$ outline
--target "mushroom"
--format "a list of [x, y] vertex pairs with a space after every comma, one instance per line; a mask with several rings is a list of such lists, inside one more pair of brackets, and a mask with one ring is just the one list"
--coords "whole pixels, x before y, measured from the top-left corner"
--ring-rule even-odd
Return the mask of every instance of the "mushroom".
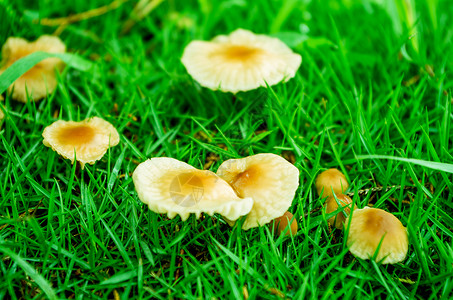
[[[376, 261], [382, 261], [382, 264], [394, 264], [404, 260], [408, 250], [408, 237], [406, 228], [402, 224], [394, 215], [381, 209], [365, 207], [366, 208], [354, 210], [352, 214], [346, 219], [345, 224], [346, 232], [348, 232], [347, 245], [352, 254], [362, 259], [368, 259], [376, 255]], [[379, 246], [379, 252], [375, 254]]]
[[224, 35], [217, 36], [211, 41], [192, 41], [186, 46], [182, 58], [182, 62], [191, 76], [203, 86], [214, 90], [219, 89], [224, 92], [230, 92], [235, 93], [255, 89], [261, 86], [273, 85], [288, 80], [294, 76], [301, 63], [301, 56], [295, 53], [279, 39], [260, 34], [255, 34], [249, 30], [237, 29], [228, 36]]
[[103, 156], [109, 147], [116, 146], [119, 142], [119, 134], [112, 124], [98, 117], [93, 117], [79, 122], [58, 120], [45, 128], [43, 132], [43, 145], [50, 147], [59, 154], [73, 163], [75, 159], [81, 163], [82, 170], [86, 163], [93, 164]]
[[316, 179], [315, 184], [317, 190], [318, 196], [333, 196], [333, 193], [338, 194], [342, 194], [348, 189], [349, 185], [346, 178], [344, 174], [337, 169], [331, 168], [319, 174]]
[[299, 170], [293, 165], [278, 155], [266, 153], [250, 156], [240, 159], [231, 159], [224, 162], [217, 171], [217, 175], [229, 183], [240, 197], [249, 197], [253, 199], [253, 207], [242, 226], [244, 230], [254, 227], [261, 226], [268, 223], [275, 218], [282, 216], [290, 206], [295, 195], [299, 182]]
[[253, 204], [252, 198], [239, 198], [231, 187], [214, 173], [207, 170], [200, 170], [193, 167], [188, 164], [172, 158], [164, 157], [160, 157], [150, 159], [138, 165], [132, 176], [136, 191], [140, 200], [144, 203], [148, 205], [149, 209], [157, 213], [166, 213], [171, 220], [178, 214], [184, 222], [192, 212], [198, 219], [202, 212], [212, 216], [214, 213], [218, 213], [230, 220], [235, 220], [242, 216], [247, 214], [251, 209]]
[[[21, 102], [27, 102], [27, 92], [31, 99], [38, 100], [45, 97], [48, 93], [52, 93], [56, 89], [57, 81], [55, 75], [55, 68], [61, 70], [64, 64], [59, 58], [47, 58], [38, 63], [15, 81], [8, 89], [8, 93], [12, 93], [12, 98]], [[2, 73], [16, 61], [34, 52], [43, 51], [53, 53], [65, 53], [66, 47], [61, 40], [57, 37], [47, 35], [43, 35], [34, 42], [29, 42], [23, 38], [13, 37], [8, 38], [2, 48], [2, 61], [0, 64], [0, 74]]]
[[271, 229], [273, 225], [274, 233], [274, 234], [280, 236], [283, 232], [285, 236], [295, 235], [297, 232], [298, 228], [298, 224], [292, 213], [288, 211], [286, 211], [282, 216], [275, 219], [270, 223], [271, 227]]
[[[333, 216], [328, 219], [328, 223], [332, 226], [334, 226], [338, 229], [343, 229], [343, 225], [346, 218], [350, 213], [352, 201], [351, 198], [346, 195], [342, 194], [335, 194], [336, 198], [333, 196], [329, 196], [326, 201], [324, 205], [326, 214], [330, 214], [340, 209], [341, 208], [342, 210], [338, 212], [335, 216]], [[354, 210], [358, 206], [354, 205]]]

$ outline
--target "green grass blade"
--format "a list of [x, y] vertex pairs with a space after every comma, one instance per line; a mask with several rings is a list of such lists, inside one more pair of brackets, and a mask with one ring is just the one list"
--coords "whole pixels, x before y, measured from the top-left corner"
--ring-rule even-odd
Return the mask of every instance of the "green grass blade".
[[0, 245], [0, 252], [2, 252], [16, 262], [33, 280], [43, 291], [49, 299], [58, 299], [56, 294], [49, 282], [36, 271], [34, 267], [27, 262], [17, 254], [4, 246]]
[[78, 55], [69, 53], [50, 53], [39, 51], [37, 51], [26, 56], [20, 59], [15, 62], [3, 72], [0, 76], [0, 94], [4, 92], [13, 82], [41, 61], [45, 59], [54, 57], [59, 58], [67, 64], [67, 65], [72, 67], [81, 71], [87, 71], [93, 68], [94, 64]]
[[391, 156], [379, 155], [360, 155], [356, 157], [358, 158], [356, 159], [387, 159], [400, 161], [409, 163], [426, 167], [432, 169], [449, 173], [453, 173], [453, 164], [444, 163], [428, 161], [417, 159], [412, 159], [400, 157]]

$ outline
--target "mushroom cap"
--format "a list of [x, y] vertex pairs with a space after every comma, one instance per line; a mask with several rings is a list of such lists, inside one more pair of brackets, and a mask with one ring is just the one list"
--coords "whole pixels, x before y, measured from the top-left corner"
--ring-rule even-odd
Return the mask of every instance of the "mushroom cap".
[[203, 212], [212, 216], [215, 212], [231, 220], [235, 220], [242, 216], [247, 214], [251, 209], [253, 204], [252, 198], [239, 198], [231, 187], [214, 173], [207, 170], [200, 170], [193, 167], [188, 164], [172, 158], [163, 157], [149, 159], [137, 166], [132, 176], [139, 199], [144, 203], [148, 205], [149, 209], [157, 213], [166, 213], [170, 219], [174, 218], [178, 214], [184, 222], [193, 212], [198, 219]]
[[[294, 217], [293, 214], [288, 211], [286, 211], [283, 216], [276, 218], [269, 224], [274, 226], [274, 234], [279, 235], [280, 235], [284, 232], [285, 236], [295, 235], [296, 234], [298, 229], [298, 225], [297, 221]], [[289, 229], [287, 231], [287, 229], [289, 225]]]
[[383, 258], [382, 264], [393, 264], [404, 260], [408, 250], [408, 237], [406, 228], [402, 224], [394, 215], [381, 209], [365, 207], [364, 209], [353, 210], [353, 214], [346, 219], [345, 223], [346, 229], [350, 218], [351, 218], [347, 240], [347, 245], [352, 254], [362, 259], [368, 259], [372, 257], [376, 251], [381, 240], [383, 240], [375, 261], [381, 261]]
[[316, 179], [315, 184], [316, 189], [319, 196], [333, 196], [333, 192], [336, 194], [342, 194], [349, 188], [349, 184], [344, 174], [335, 168], [331, 168], [319, 174]]
[[283, 215], [287, 211], [291, 204], [299, 184], [299, 170], [293, 165], [278, 155], [266, 153], [250, 156], [240, 159], [231, 159], [224, 162], [218, 169], [217, 174], [223, 179], [230, 184], [240, 197], [248, 197], [252, 198], [254, 202], [253, 207], [243, 224], [243, 229], [246, 230], [253, 227], [261, 226], [268, 223], [272, 220]]
[[224, 92], [230, 92], [235, 93], [255, 89], [261, 86], [272, 85], [288, 80], [294, 76], [301, 63], [301, 56], [295, 53], [279, 39], [260, 34], [255, 34], [249, 30], [237, 29], [229, 35], [221, 35], [216, 37], [211, 41], [192, 41], [186, 46], [181, 60], [190, 75], [203, 86], [215, 90], [219, 89]]
[[[342, 194], [335, 194], [338, 200], [338, 204], [334, 196], [329, 196], [324, 204], [325, 208], [326, 214], [330, 214], [336, 211], [341, 207], [345, 207], [343, 211], [338, 212], [335, 216], [333, 216], [328, 219], [328, 223], [333, 226], [334, 226], [338, 229], [343, 229], [343, 225], [346, 218], [345, 214], [349, 216], [350, 212], [352, 203], [352, 199], [346, 195]], [[354, 209], [358, 208], [354, 204]]]
[[45, 128], [42, 134], [44, 138], [43, 143], [45, 146], [50, 147], [60, 155], [74, 163], [74, 158], [81, 163], [82, 170], [86, 163], [92, 164], [103, 157], [109, 147], [113, 147], [119, 143], [119, 134], [112, 124], [98, 117], [93, 117], [79, 122], [58, 120]]
[[[56, 89], [57, 81], [55, 75], [55, 68], [62, 69], [65, 64], [58, 58], [48, 58], [41, 61], [20, 77], [8, 88], [8, 92], [12, 94], [12, 98], [21, 102], [27, 102], [27, 92], [35, 101], [45, 97], [48, 93], [52, 93]], [[44, 35], [33, 42], [29, 42], [23, 38], [13, 37], [8, 38], [2, 48], [2, 58], [0, 73], [1, 74], [16, 61], [34, 52], [41, 51], [52, 53], [65, 53], [66, 47], [58, 37], [46, 35]]]

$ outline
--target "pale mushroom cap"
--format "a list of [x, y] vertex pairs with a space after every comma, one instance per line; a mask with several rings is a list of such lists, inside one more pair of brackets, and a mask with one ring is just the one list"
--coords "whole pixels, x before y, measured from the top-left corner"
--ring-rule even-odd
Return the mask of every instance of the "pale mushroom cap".
[[317, 190], [318, 195], [325, 197], [328, 196], [332, 196], [334, 191], [335, 194], [342, 194], [349, 188], [349, 184], [344, 174], [337, 169], [332, 168], [322, 172], [318, 175], [315, 182], [315, 186]]
[[192, 212], [199, 218], [202, 213], [206, 213], [212, 216], [216, 212], [231, 220], [235, 220], [242, 216], [247, 214], [251, 209], [253, 204], [252, 198], [239, 198], [231, 187], [214, 173], [210, 171], [197, 169], [185, 163], [172, 158], [162, 157], [150, 159], [138, 165], [133, 174], [133, 180], [139, 199], [144, 203], [148, 205], [149, 209], [157, 213], [166, 213], [169, 218], [173, 218], [178, 214], [184, 222]]
[[293, 165], [280, 156], [273, 154], [258, 154], [240, 159], [231, 159], [224, 162], [218, 169], [217, 174], [232, 186], [233, 188], [240, 197], [248, 197], [252, 198], [254, 202], [253, 207], [246, 219], [242, 228], [246, 230], [253, 227], [261, 226], [268, 223], [272, 220], [283, 215], [287, 211], [291, 204], [299, 184], [299, 170]]
[[119, 143], [119, 134], [112, 124], [98, 117], [93, 117], [79, 122], [58, 120], [44, 129], [43, 134], [44, 139], [43, 144], [51, 148], [66, 159], [70, 159], [74, 164], [74, 156], [79, 161], [83, 169], [86, 163], [90, 164], [94, 164], [97, 160], [101, 159], [109, 147], [113, 147]]
[[[341, 207], [345, 207], [343, 211], [341, 211], [334, 216], [333, 216], [328, 219], [328, 223], [333, 226], [333, 224], [336, 228], [341, 229], [343, 228], [343, 225], [346, 218], [344, 214], [349, 215], [350, 213], [352, 203], [352, 199], [346, 195], [342, 194], [336, 194], [338, 204], [336, 200], [333, 196], [329, 196], [326, 201], [324, 207], [325, 205], [326, 214], [330, 214], [336, 211]], [[354, 209], [358, 208], [354, 204]]]
[[362, 259], [370, 259], [375, 253], [382, 238], [383, 240], [375, 261], [381, 261], [383, 258], [382, 264], [392, 264], [400, 262], [405, 259], [408, 249], [408, 237], [406, 228], [402, 224], [394, 215], [381, 209], [371, 208], [367, 208], [354, 210], [352, 216], [348, 217], [345, 222], [345, 226], [348, 226], [349, 218], [351, 218], [347, 242], [350, 252], [354, 255]]
[[[12, 98], [21, 102], [27, 102], [27, 92], [35, 101], [45, 97], [49, 93], [51, 93], [55, 90], [57, 83], [55, 75], [55, 69], [61, 69], [65, 65], [59, 58], [49, 58], [41, 61], [20, 77], [8, 88], [8, 92], [13, 91]], [[52, 53], [65, 53], [66, 47], [58, 37], [44, 35], [33, 42], [29, 42], [22, 38], [12, 37], [8, 38], [2, 48], [2, 59], [0, 73], [1, 74], [16, 61], [34, 52], [41, 51]]]
[[295, 53], [279, 39], [260, 34], [255, 34], [249, 30], [237, 29], [229, 35], [219, 35], [210, 42], [204, 41], [193, 41], [186, 46], [181, 60], [190, 75], [203, 86], [215, 90], [219, 89], [224, 92], [230, 92], [235, 93], [255, 89], [261, 86], [274, 85], [288, 80], [294, 76], [301, 63], [301, 56]]

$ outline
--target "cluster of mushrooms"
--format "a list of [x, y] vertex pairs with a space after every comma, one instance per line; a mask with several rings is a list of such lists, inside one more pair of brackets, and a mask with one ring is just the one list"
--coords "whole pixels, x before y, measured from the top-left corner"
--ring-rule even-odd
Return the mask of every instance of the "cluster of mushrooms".
[[183, 221], [187, 219], [190, 214], [195, 214], [198, 219], [203, 212], [212, 215], [217, 212], [232, 226], [239, 217], [246, 216], [241, 228], [245, 230], [266, 224], [276, 218], [283, 216], [291, 204], [299, 184], [299, 170], [293, 165], [280, 156], [269, 153], [262, 153], [239, 159], [230, 159], [223, 162], [215, 173], [208, 170], [199, 170], [185, 163], [172, 158], [160, 157], [150, 159], [140, 164], [133, 173], [133, 180], [139, 198], [154, 212], [167, 214], [170, 219], [179, 214]]
[[408, 239], [407, 230], [397, 218], [392, 214], [381, 209], [373, 208], [366, 206], [362, 209], [358, 209], [350, 197], [344, 194], [350, 185], [343, 173], [336, 169], [329, 169], [318, 175], [315, 184], [318, 193], [320, 197], [327, 197], [324, 206], [326, 215], [335, 214], [328, 219], [329, 224], [339, 229], [343, 229], [347, 235], [347, 244], [351, 253], [356, 256], [362, 259], [369, 259], [371, 258], [384, 264], [394, 264], [403, 261], [407, 255], [408, 247]]
[[[297, 223], [292, 214], [288, 211], [299, 185], [299, 170], [283, 158], [272, 153], [262, 153], [239, 159], [225, 160], [215, 173], [197, 169], [184, 162], [169, 157], [154, 157], [138, 165], [132, 176], [139, 199], [153, 211], [173, 218], [178, 214], [184, 222], [193, 213], [198, 219], [203, 212], [211, 216], [217, 212], [231, 225], [245, 215], [242, 225], [243, 230], [271, 223], [276, 234], [294, 235], [297, 230]], [[241, 29], [237, 29], [229, 35], [219, 35], [211, 41], [192, 41], [185, 49], [181, 60], [188, 72], [200, 85], [214, 90], [235, 93], [273, 85], [293, 78], [301, 63], [301, 56], [293, 52], [279, 39]], [[394, 216], [381, 210], [369, 208], [351, 210], [351, 199], [342, 193], [349, 187], [346, 178], [338, 171], [327, 170], [317, 177], [316, 186], [319, 194], [327, 196], [326, 214], [337, 213], [328, 221], [340, 229], [346, 223], [347, 243], [353, 254], [364, 259], [372, 257], [379, 248], [376, 260], [383, 259], [381, 263], [393, 263], [403, 260], [407, 251], [407, 234], [405, 229]], [[93, 164], [103, 157], [109, 147], [117, 145], [120, 140], [120, 135], [112, 124], [98, 117], [93, 117], [79, 122], [58, 120], [45, 128], [43, 132], [43, 143], [73, 163], [77, 160], [83, 169], [86, 164]], [[65, 66], [59, 58], [46, 58], [36, 65], [14, 82], [8, 89], [11, 98], [23, 102], [40, 100], [55, 90], [57, 83], [54, 70], [60, 70]], [[19, 59], [35, 51], [43, 51], [51, 53], [63, 53], [67, 49], [59, 38], [45, 35], [33, 42], [13, 37], [8, 39], [2, 49], [2, 62], [0, 66], [0, 74]], [[4, 117], [4, 108], [0, 108], [0, 120]], [[372, 240], [362, 239], [363, 233]], [[393, 238], [399, 238], [397, 243]]]

